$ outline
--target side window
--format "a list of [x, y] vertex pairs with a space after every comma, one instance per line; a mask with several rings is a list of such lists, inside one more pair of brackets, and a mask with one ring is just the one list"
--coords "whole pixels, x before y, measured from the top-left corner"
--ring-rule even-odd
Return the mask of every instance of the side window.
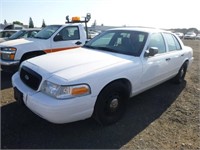
[[22, 37], [24, 38], [28, 38], [28, 33], [29, 32], [25, 33]]
[[80, 39], [80, 35], [78, 26], [69, 26], [64, 28], [55, 36], [60, 36], [60, 38], [58, 39], [61, 39], [56, 41], [60, 41], [71, 40], [76, 40]]
[[166, 38], [168, 49], [169, 51], [180, 50], [181, 48], [180, 44], [177, 40], [172, 34], [168, 33], [164, 33], [165, 38]]
[[166, 52], [166, 49], [164, 40], [162, 35], [160, 34], [162, 33], [155, 33], [151, 35], [149, 44], [148, 48], [153, 47], [157, 47], [158, 49], [158, 53], [162, 53]]
[[80, 39], [80, 35], [78, 26], [70, 26], [72, 27], [67, 27], [67, 28], [69, 35], [69, 40], [76, 40]]
[[173, 36], [176, 46], [177, 51], [178, 50], [181, 50], [182, 49], [180, 44], [176, 37], [174, 36]]
[[39, 31], [31, 31], [33, 32], [29, 32], [28, 37], [34, 37], [37, 33]]

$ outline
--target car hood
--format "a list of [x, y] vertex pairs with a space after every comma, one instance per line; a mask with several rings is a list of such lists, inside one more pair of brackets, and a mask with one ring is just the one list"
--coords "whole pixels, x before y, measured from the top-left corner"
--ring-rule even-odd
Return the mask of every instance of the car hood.
[[5, 42], [7, 38], [0, 38], [0, 43], [4, 42], [4, 40]]
[[[55, 75], [63, 78], [68, 80], [72, 78], [80, 77], [81, 76], [82, 77], [86, 75], [91, 74], [102, 69], [105, 69], [122, 62], [124, 61], [128, 61], [127, 57], [128, 58], [132, 58], [134, 56], [131, 56], [102, 51], [86, 49], [87, 48], [77, 48], [77, 49], [59, 52], [44, 55], [27, 60], [30, 63], [35, 66], [36, 66], [37, 70], [42, 70], [46, 77], [47, 78], [53, 75]], [[48, 76], [46, 76], [47, 74], [48, 72]]]
[[32, 38], [23, 38], [19, 39], [9, 40], [2, 43], [0, 43], [0, 47], [16, 47], [16, 48], [27, 45], [27, 46], [31, 47], [31, 45], [43, 45], [43, 41], [44, 42], [46, 41], [44, 40]]

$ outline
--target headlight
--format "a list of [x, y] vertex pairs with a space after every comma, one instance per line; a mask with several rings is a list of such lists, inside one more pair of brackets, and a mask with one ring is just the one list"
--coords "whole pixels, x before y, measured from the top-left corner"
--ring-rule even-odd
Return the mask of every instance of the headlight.
[[15, 54], [17, 49], [13, 47], [1, 47], [1, 59], [6, 60], [14, 60]]
[[70, 98], [74, 97], [81, 96], [85, 95], [90, 94], [90, 88], [87, 84], [75, 85], [66, 86], [64, 85], [58, 85], [49, 81], [44, 81], [41, 87], [41, 92], [45, 93], [45, 94], [49, 95], [58, 99], [63, 99]]

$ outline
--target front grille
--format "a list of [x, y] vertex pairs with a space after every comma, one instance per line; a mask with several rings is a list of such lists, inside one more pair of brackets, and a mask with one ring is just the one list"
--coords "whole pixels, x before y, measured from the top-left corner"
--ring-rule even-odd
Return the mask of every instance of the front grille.
[[41, 82], [42, 78], [42, 76], [37, 73], [29, 68], [24, 66], [21, 68], [20, 75], [21, 80], [25, 83], [23, 84], [25, 84], [29, 87], [33, 89], [33, 90], [37, 90]]

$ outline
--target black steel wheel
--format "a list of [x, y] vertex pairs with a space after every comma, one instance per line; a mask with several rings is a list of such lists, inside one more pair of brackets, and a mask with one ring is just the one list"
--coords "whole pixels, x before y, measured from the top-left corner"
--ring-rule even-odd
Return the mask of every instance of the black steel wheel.
[[126, 107], [126, 102], [129, 97], [129, 93], [127, 89], [123, 84], [119, 82], [116, 82], [109, 85], [102, 90], [97, 99], [97, 102], [96, 102], [93, 116], [100, 124], [107, 125], [114, 123], [120, 119], [123, 115], [125, 113]]
[[187, 67], [188, 65], [186, 61], [181, 67], [178, 73], [174, 78], [174, 82], [177, 83], [182, 83], [184, 80], [187, 70]]

